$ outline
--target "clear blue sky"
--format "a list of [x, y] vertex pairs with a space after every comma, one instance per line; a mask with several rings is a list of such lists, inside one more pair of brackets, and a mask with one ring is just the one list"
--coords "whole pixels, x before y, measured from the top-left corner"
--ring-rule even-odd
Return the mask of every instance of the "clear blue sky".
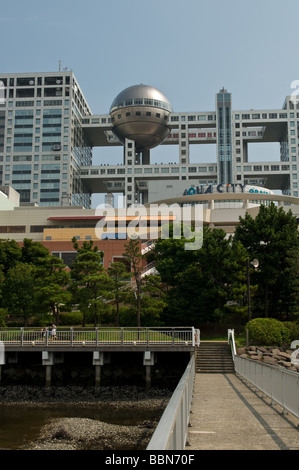
[[0, 18], [0, 73], [23, 72], [45, 72], [58, 71], [60, 59], [63, 68], [72, 69], [94, 114], [108, 113], [111, 104], [116, 95], [126, 87], [139, 83], [149, 84], [161, 90], [169, 98], [175, 112], [192, 111], [207, 111], [215, 109], [215, 93], [224, 87], [232, 94], [234, 110], [281, 108], [286, 96], [292, 93], [291, 82], [299, 79], [298, 55], [299, 33], [299, 0], [215, 0], [211, 1], [193, 0], [84, 0], [52, 0], [48, 2], [39, 0], [11, 1], [1, 3]]

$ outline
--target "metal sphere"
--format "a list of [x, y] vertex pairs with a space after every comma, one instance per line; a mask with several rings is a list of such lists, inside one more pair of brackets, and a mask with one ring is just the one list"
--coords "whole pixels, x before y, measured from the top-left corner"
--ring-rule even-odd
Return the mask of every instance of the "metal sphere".
[[112, 119], [114, 133], [121, 143], [125, 145], [125, 139], [133, 140], [135, 143], [135, 148], [137, 152], [150, 149], [156, 147], [164, 141], [170, 132], [168, 125], [169, 118], [172, 111], [172, 107], [169, 101], [160, 91], [153, 87], [141, 84], [125, 88], [114, 100], [110, 109], [110, 115]]

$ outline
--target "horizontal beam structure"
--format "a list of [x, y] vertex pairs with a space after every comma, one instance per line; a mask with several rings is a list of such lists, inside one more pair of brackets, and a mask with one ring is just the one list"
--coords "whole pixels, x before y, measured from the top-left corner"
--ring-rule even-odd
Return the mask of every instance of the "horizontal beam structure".
[[[185, 162], [176, 163], [154, 164], [137, 162], [129, 169], [127, 164], [93, 166], [81, 166], [80, 175], [82, 182], [90, 193], [126, 193], [126, 180], [130, 171], [134, 180], [136, 191], [148, 191], [148, 181], [172, 181], [185, 180], [198, 183], [208, 180], [213, 181], [218, 180], [219, 163], [190, 163], [188, 155]], [[282, 109], [278, 110], [253, 112], [249, 111], [232, 111], [232, 118], [240, 135], [244, 149], [250, 143], [255, 143], [283, 142], [288, 131], [289, 115]], [[189, 154], [188, 147], [194, 144], [218, 144], [217, 116], [215, 112], [197, 113], [177, 113], [172, 115], [169, 124], [170, 134], [161, 145], [174, 145], [178, 147], [185, 145], [186, 156]], [[249, 162], [245, 154], [242, 158], [236, 158], [233, 171], [239, 173], [239, 181], [263, 181], [263, 186], [271, 190], [278, 190], [287, 191], [290, 187], [290, 175], [294, 169], [290, 159], [277, 161]], [[82, 127], [91, 146], [120, 146], [121, 144], [113, 134], [110, 115], [88, 116], [82, 120]], [[186, 122], [184, 133], [180, 127], [182, 122]], [[232, 153], [239, 152], [236, 147]], [[236, 136], [234, 142], [239, 141]], [[210, 132], [199, 132], [201, 130]]]
[[[125, 166], [121, 165], [102, 165], [100, 166], [81, 167], [81, 172], [80, 176], [86, 187], [92, 192], [104, 192], [109, 191], [114, 193], [123, 192], [125, 188], [126, 173], [125, 172]], [[283, 162], [272, 161], [268, 162], [261, 162], [239, 163], [240, 171], [243, 171], [245, 178], [261, 178], [265, 180], [265, 186], [269, 189], [276, 189], [278, 186], [283, 187], [288, 185], [290, 170], [290, 166], [289, 162]], [[135, 173], [134, 175], [136, 183], [140, 182], [145, 183], [152, 180], [176, 180], [183, 174], [181, 170], [181, 165], [168, 163], [169, 164], [139, 165], [135, 167]], [[188, 179], [191, 183], [193, 180], [198, 182], [200, 178], [207, 179], [215, 179], [217, 174], [216, 164], [201, 164], [197, 163], [188, 165], [192, 167], [192, 172], [188, 171]], [[204, 173], [200, 173], [204, 165], [205, 170]], [[163, 172], [166, 167], [169, 172], [167, 173]], [[149, 174], [149, 167], [153, 171]]]

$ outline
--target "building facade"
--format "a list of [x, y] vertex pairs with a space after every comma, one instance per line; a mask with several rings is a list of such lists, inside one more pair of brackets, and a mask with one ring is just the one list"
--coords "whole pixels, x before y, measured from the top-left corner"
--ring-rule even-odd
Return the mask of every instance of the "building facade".
[[85, 188], [80, 176], [81, 165], [92, 165], [92, 149], [86, 141], [81, 124], [82, 118], [91, 112], [73, 72], [60, 72], [55, 73], [9, 74], [1, 74], [0, 82], [0, 184], [12, 186], [20, 195], [20, 203], [35, 203], [41, 206], [49, 206], [72, 205], [89, 207], [91, 200], [90, 193]]
[[[136, 203], [150, 203], [161, 199], [163, 187], [168, 189], [167, 194], [173, 189], [173, 196], [182, 195], [191, 188], [200, 188], [201, 192], [212, 185], [255, 185], [298, 198], [299, 153], [298, 138], [299, 108], [291, 96], [286, 97], [282, 109], [233, 111], [231, 94], [224, 89], [217, 92], [214, 110], [206, 112], [174, 112], [167, 99], [156, 99], [156, 91], [143, 88], [144, 95], [140, 94], [142, 86], [132, 87], [135, 95], [111, 108], [108, 113], [97, 115], [93, 114], [72, 71], [60, 71], [52, 73], [0, 74], [0, 184], [12, 186], [20, 195], [20, 203], [34, 203], [40, 206], [79, 206], [90, 208], [92, 194], [101, 193], [108, 195], [119, 194], [124, 196], [124, 206]], [[162, 164], [151, 164], [151, 148], [139, 148], [128, 124], [128, 134], [121, 142], [116, 132], [118, 122], [124, 124], [136, 123], [138, 119], [143, 119], [144, 129], [150, 129], [149, 122], [157, 128], [163, 127], [163, 138], [157, 145], [175, 146], [173, 162]], [[249, 160], [249, 144], [275, 142], [280, 146], [280, 160], [253, 162]], [[123, 156], [122, 164], [112, 165], [107, 161], [101, 165], [92, 165], [92, 151], [93, 147], [112, 147], [118, 147]], [[191, 147], [200, 144], [206, 145], [213, 144], [216, 148], [215, 163], [191, 162], [190, 154]], [[169, 129], [164, 136], [165, 126]], [[118, 96], [129, 96], [122, 93]]]

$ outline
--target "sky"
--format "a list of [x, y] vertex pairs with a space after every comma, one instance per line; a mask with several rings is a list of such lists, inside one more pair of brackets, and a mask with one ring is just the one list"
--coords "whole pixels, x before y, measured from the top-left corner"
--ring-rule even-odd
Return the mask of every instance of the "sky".
[[[158, 88], [171, 101], [174, 112], [215, 111], [215, 94], [224, 86], [232, 95], [233, 110], [264, 109], [282, 108], [285, 97], [293, 93], [292, 83], [299, 79], [298, 51], [299, 37], [299, 0], [214, 0], [210, 1], [194, 0], [83, 0], [52, 0], [48, 2], [37, 0], [11, 0], [0, 5], [0, 73], [50, 72], [59, 70], [60, 60], [62, 70], [66, 68], [73, 71], [94, 114], [108, 114], [111, 103], [120, 92], [129, 86], [141, 83]], [[253, 160], [280, 158], [277, 148], [266, 143], [264, 148], [255, 147]], [[175, 151], [172, 146], [160, 146], [152, 151], [153, 161], [174, 161], [170, 153]], [[116, 149], [103, 153], [98, 148], [95, 152], [95, 165], [103, 158], [121, 163], [122, 149]], [[205, 162], [213, 160], [214, 146], [195, 146], [205, 148], [198, 156]]]

